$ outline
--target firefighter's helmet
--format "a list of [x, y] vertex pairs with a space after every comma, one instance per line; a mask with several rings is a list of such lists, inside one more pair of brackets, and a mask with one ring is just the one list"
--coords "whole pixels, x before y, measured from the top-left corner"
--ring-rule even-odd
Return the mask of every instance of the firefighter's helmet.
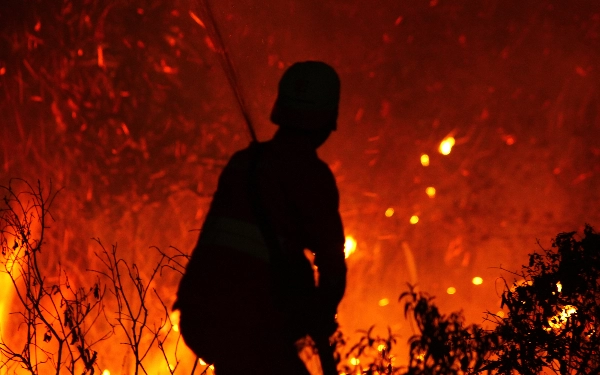
[[279, 83], [278, 94], [271, 115], [271, 121], [279, 126], [309, 130], [317, 130], [327, 128], [336, 130], [340, 92], [340, 80], [334, 69], [325, 63], [317, 61], [306, 61], [296, 63], [289, 67], [284, 73]]

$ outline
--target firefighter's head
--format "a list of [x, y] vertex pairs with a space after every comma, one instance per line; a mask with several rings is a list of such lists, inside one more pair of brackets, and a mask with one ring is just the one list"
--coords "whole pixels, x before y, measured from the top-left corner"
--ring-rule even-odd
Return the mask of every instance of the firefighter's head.
[[271, 115], [271, 121], [284, 129], [292, 129], [305, 132], [316, 132], [321, 133], [335, 131], [337, 126], [338, 108], [340, 93], [340, 80], [334, 69], [325, 63], [317, 61], [307, 61], [296, 63], [289, 67], [284, 73], [279, 83], [278, 94]]

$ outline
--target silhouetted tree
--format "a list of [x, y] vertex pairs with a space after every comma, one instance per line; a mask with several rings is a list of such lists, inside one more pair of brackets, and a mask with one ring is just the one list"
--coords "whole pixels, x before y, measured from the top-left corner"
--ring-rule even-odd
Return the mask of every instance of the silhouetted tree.
[[600, 374], [600, 235], [589, 226], [585, 227], [583, 239], [577, 241], [575, 232], [559, 234], [553, 242], [552, 248], [539, 253], [530, 254], [528, 263], [519, 275], [523, 278], [515, 281], [511, 288], [507, 285], [502, 297], [502, 306], [508, 310], [505, 319], [491, 314], [487, 317], [497, 323], [496, 328], [488, 335], [499, 341], [493, 352], [495, 358], [489, 360], [485, 368], [499, 374], [538, 374], [544, 371], [562, 375], [573, 374]]

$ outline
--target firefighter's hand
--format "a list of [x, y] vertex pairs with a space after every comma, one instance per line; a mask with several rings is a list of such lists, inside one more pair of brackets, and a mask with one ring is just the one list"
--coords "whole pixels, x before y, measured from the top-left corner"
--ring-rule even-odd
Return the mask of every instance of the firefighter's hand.
[[316, 315], [313, 324], [313, 332], [321, 336], [330, 337], [335, 333], [338, 328], [338, 322], [337, 324], [336, 314], [328, 313], [321, 313]]

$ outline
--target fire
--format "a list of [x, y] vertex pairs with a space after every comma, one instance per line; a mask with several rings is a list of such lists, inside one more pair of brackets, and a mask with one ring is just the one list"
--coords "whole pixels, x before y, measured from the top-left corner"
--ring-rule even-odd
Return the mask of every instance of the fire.
[[357, 243], [355, 239], [351, 236], [346, 236], [345, 245], [344, 244], [345, 257], [346, 259], [352, 254], [356, 251], [357, 245]]
[[444, 155], [449, 155], [451, 152], [452, 148], [455, 144], [456, 143], [455, 139], [451, 136], [448, 136], [441, 142], [439, 148], [439, 152]]
[[10, 278], [7, 273], [2, 272], [0, 275], [0, 288], [3, 292], [3, 297], [0, 301], [0, 334], [4, 328], [5, 319], [8, 315], [8, 310], [10, 302], [12, 299], [12, 290], [13, 286]]
[[176, 311], [171, 312], [170, 317], [171, 322], [173, 331], [175, 332], [179, 332], [179, 327], [178, 325], [180, 317], [180, 313], [179, 310], [174, 310]]
[[6, 316], [8, 318], [10, 306], [14, 292], [14, 286], [10, 274], [14, 275], [18, 275], [20, 271], [18, 262], [14, 262], [18, 253], [20, 253], [21, 248], [13, 237], [6, 233], [4, 234], [7, 244], [14, 243], [13, 252], [8, 255], [2, 259], [2, 270], [0, 270], [0, 289], [3, 293], [3, 296], [0, 300], [0, 335], [3, 331], [6, 322]]
[[551, 328], [547, 328], [548, 332], [552, 327], [552, 329], [559, 330], [565, 326], [567, 321], [571, 315], [577, 313], [577, 308], [572, 305], [565, 305], [561, 310], [561, 312], [556, 315], [548, 320], [548, 323]]

